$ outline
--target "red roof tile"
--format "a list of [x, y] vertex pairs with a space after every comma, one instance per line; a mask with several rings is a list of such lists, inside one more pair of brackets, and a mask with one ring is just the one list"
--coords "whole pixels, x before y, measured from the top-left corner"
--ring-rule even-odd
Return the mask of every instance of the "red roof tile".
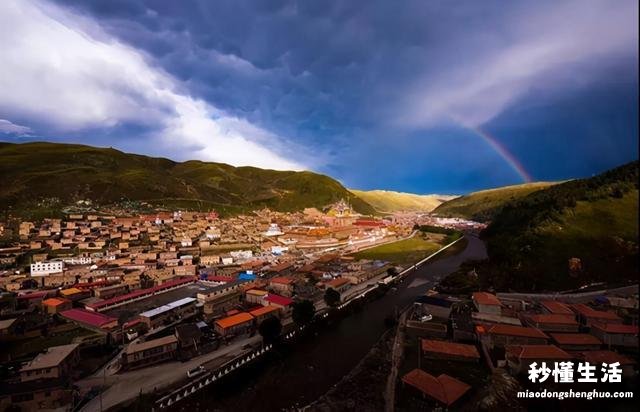
[[92, 326], [101, 328], [105, 325], [112, 322], [118, 319], [102, 314], [81, 309], [70, 309], [60, 313], [61, 316], [70, 320], [86, 324]]
[[579, 333], [551, 333], [550, 335], [555, 342], [560, 345], [601, 345], [602, 343], [598, 338], [594, 336], [589, 334]]
[[472, 296], [473, 300], [478, 304], [487, 305], [501, 306], [501, 303], [498, 298], [494, 295], [486, 292], [474, 292]]
[[558, 360], [572, 359], [573, 357], [563, 350], [554, 345], [509, 345], [505, 347], [505, 352], [521, 359], [540, 359], [545, 360], [560, 359]]
[[426, 339], [422, 339], [422, 351], [427, 352], [440, 353], [457, 356], [471, 358], [479, 358], [480, 356], [475, 346], [471, 345]]
[[632, 325], [614, 324], [606, 323], [608, 324], [597, 323], [593, 323], [591, 327], [599, 329], [607, 333], [616, 334], [629, 334], [638, 335], [639, 327]]
[[560, 324], [577, 325], [576, 321], [573, 314], [569, 315], [565, 314], [538, 314], [534, 315], [530, 315], [529, 317], [532, 321], [536, 323], [547, 324]]
[[492, 326], [488, 329], [487, 333], [491, 334], [500, 335], [515, 336], [548, 339], [547, 335], [541, 331], [535, 328], [501, 324], [497, 324]]
[[265, 301], [279, 305], [283, 306], [287, 306], [292, 304], [294, 300], [285, 297], [273, 294], [268, 294], [264, 299]]
[[550, 312], [554, 314], [566, 314], [571, 315], [574, 313], [569, 306], [561, 302], [555, 301], [541, 301], [541, 305]]
[[471, 387], [465, 383], [443, 373], [437, 378], [420, 369], [415, 369], [402, 377], [403, 382], [414, 387], [432, 398], [448, 406], [452, 405], [457, 400], [465, 394]]
[[622, 365], [632, 365], [638, 363], [634, 359], [624, 356], [612, 351], [606, 350], [599, 351], [585, 351], [579, 353], [580, 357], [591, 364], [612, 363], [618, 362]]
[[602, 311], [596, 310], [584, 304], [574, 304], [570, 306], [575, 312], [584, 316], [588, 318], [593, 318], [613, 320], [620, 320], [619, 316], [612, 312]]

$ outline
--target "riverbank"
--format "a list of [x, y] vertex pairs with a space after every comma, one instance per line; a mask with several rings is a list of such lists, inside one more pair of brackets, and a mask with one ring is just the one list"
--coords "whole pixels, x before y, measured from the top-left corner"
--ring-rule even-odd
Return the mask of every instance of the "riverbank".
[[384, 410], [386, 381], [391, 365], [391, 353], [396, 334], [394, 328], [385, 332], [380, 339], [367, 354], [349, 374], [345, 376], [325, 394], [312, 403], [300, 410], [309, 412], [345, 412], [368, 411], [375, 412]]
[[[364, 304], [354, 307], [351, 314], [330, 325], [322, 331], [296, 343], [296, 347], [284, 356], [275, 358], [243, 373], [241, 380], [234, 379], [215, 388], [198, 391], [196, 396], [183, 399], [173, 410], [187, 411], [195, 409], [212, 411], [233, 410], [255, 410], [255, 405], [260, 405], [260, 409], [266, 411], [296, 410], [321, 398], [354, 369], [379, 341], [389, 327], [385, 320], [396, 317], [398, 313], [412, 303], [416, 296], [431, 288], [439, 279], [457, 269], [462, 262], [471, 259], [481, 259], [487, 257], [483, 242], [472, 234], [468, 235], [423, 265], [409, 270], [400, 283], [386, 293]], [[381, 380], [381, 385], [386, 384], [386, 374]]]

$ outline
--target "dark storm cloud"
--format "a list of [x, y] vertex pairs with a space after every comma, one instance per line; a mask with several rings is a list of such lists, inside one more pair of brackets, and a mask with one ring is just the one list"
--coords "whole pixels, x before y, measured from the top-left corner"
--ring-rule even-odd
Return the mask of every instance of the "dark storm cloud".
[[[350, 185], [424, 191], [474, 188], [494, 184], [512, 183], [517, 179], [493, 152], [487, 151], [482, 159], [475, 155], [483, 143], [459, 126], [483, 125], [513, 136], [499, 134], [499, 138], [537, 176], [548, 178], [611, 166], [626, 159], [611, 149], [606, 162], [591, 162], [591, 166], [560, 170], [552, 163], [535, 160], [550, 153], [558, 158], [568, 155], [569, 144], [555, 145], [547, 136], [570, 133], [581, 117], [599, 113], [594, 123], [607, 124], [602, 105], [630, 104], [623, 90], [637, 90], [637, 1], [627, 0], [615, 2], [593, 1], [489, 1], [481, 2], [399, 1], [155, 1], [59, 0], [60, 7], [84, 15], [120, 41], [143, 53], [148, 63], [176, 79], [184, 93], [286, 139], [280, 145], [296, 142], [316, 159], [315, 169], [333, 173]], [[591, 132], [568, 139], [589, 140], [583, 147], [598, 151], [606, 138], [625, 148], [636, 143], [631, 133], [638, 116], [626, 113], [617, 121], [633, 124], [626, 131], [618, 127], [606, 136]], [[613, 74], [628, 81], [627, 89], [613, 86], [605, 99], [585, 103], [575, 97], [586, 95]], [[370, 172], [369, 165], [383, 153], [392, 153], [412, 170]], [[517, 118], [518, 108], [529, 107], [534, 100], [537, 123], [518, 131], [502, 126]], [[443, 166], [464, 158], [467, 172], [452, 172]], [[459, 143], [464, 142], [472, 152], [460, 156]], [[582, 109], [576, 111], [561, 103], [569, 99]], [[578, 151], [579, 159], [592, 159], [596, 154]], [[416, 158], [416, 147], [424, 152]], [[554, 132], [544, 124], [554, 124]]]

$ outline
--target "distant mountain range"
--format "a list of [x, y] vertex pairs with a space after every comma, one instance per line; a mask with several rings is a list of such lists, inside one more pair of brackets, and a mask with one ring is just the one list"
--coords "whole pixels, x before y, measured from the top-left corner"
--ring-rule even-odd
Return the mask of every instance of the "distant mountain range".
[[98, 204], [109, 204], [126, 201], [145, 201], [157, 206], [190, 208], [204, 210], [215, 209], [224, 214], [237, 213], [263, 207], [284, 211], [293, 211], [308, 207], [322, 208], [341, 199], [347, 200], [356, 211], [365, 214], [374, 214], [376, 209], [350, 192], [334, 179], [318, 173], [268, 170], [251, 167], [234, 167], [227, 164], [197, 161], [176, 162], [166, 159], [124, 153], [110, 148], [99, 148], [82, 145], [35, 142], [20, 144], [0, 143], [0, 210], [10, 208], [16, 213], [35, 211], [41, 215], [58, 210], [62, 206], [88, 199]]
[[457, 196], [431, 194], [427, 195], [422, 195], [393, 191], [379, 190], [361, 191], [363, 190], [348, 189], [354, 194], [374, 207], [378, 212], [385, 213], [404, 211], [417, 211], [430, 212], [440, 205], [457, 197]]

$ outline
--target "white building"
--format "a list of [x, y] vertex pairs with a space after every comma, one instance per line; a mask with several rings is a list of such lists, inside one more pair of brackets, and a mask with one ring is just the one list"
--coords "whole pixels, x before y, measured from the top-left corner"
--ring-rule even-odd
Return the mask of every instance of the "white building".
[[276, 223], [271, 223], [269, 227], [265, 233], [264, 232], [264, 236], [268, 236], [266, 237], [273, 236], [278, 236], [283, 234], [279, 227]]
[[51, 261], [49, 262], [39, 262], [31, 264], [30, 269], [31, 276], [46, 276], [52, 274], [59, 273], [63, 273], [64, 263], [61, 261]]
[[62, 260], [65, 264], [74, 265], [81, 265], [92, 264], [94, 260], [90, 257], [79, 257], [81, 256], [77, 257], [63, 258]]

